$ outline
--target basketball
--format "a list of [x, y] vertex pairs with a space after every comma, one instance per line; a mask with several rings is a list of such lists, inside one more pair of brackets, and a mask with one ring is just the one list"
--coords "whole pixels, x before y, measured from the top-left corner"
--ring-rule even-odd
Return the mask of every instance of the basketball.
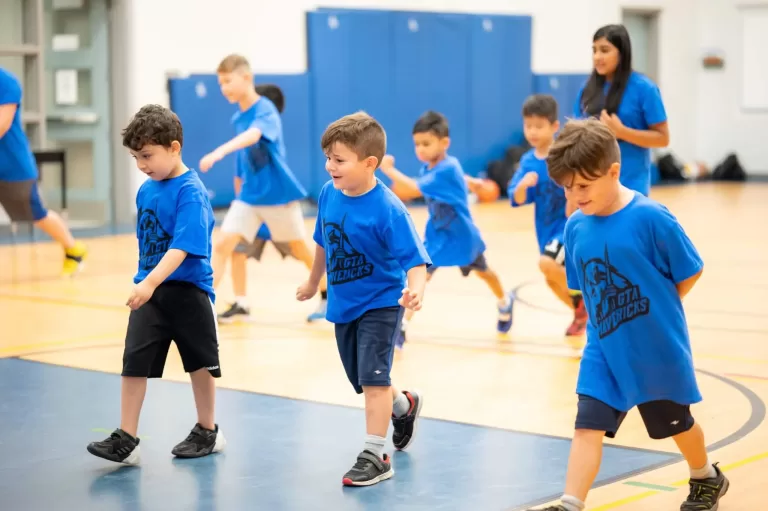
[[500, 196], [500, 190], [497, 183], [489, 179], [482, 179], [479, 184], [474, 190], [479, 202], [483, 203], [496, 201]]

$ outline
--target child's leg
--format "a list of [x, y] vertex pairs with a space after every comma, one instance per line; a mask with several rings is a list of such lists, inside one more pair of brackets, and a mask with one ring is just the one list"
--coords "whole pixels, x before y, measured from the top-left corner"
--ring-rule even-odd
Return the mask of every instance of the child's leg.
[[175, 288], [177, 299], [166, 306], [173, 314], [172, 330], [185, 372], [189, 373], [192, 385], [197, 414], [197, 422], [187, 437], [172, 449], [172, 454], [178, 457], [189, 458], [199, 458], [222, 450], [227, 443], [215, 420], [215, 379], [221, 376], [218, 348], [217, 327], [214, 307], [207, 293], [193, 285], [182, 285]]
[[640, 412], [650, 437], [654, 439], [663, 439], [672, 437], [689, 465], [691, 493], [681, 507], [682, 510], [699, 510], [716, 509], [720, 498], [728, 492], [729, 482], [717, 466], [709, 462], [703, 430], [690, 414], [690, 407], [669, 401], [654, 401], [637, 406]]
[[221, 323], [230, 323], [234, 321], [242, 319], [246, 320], [250, 318], [250, 308], [247, 299], [247, 246], [243, 248], [244, 244], [237, 245], [231, 257], [231, 277], [235, 299], [231, 306], [224, 312], [218, 315], [218, 321]]
[[579, 291], [569, 290], [567, 284], [567, 279], [564, 265], [565, 255], [565, 248], [563, 242], [556, 238], [547, 243], [541, 256], [539, 264], [540, 270], [544, 275], [548, 285], [559, 299], [575, 312], [572, 322], [566, 330], [566, 336], [579, 336], [585, 334], [588, 316], [582, 295]]
[[511, 329], [512, 323], [512, 313], [513, 305], [511, 297], [504, 290], [497, 274], [489, 267], [484, 254], [481, 254], [474, 262], [467, 266], [461, 268], [462, 273], [466, 276], [472, 271], [486, 283], [497, 299], [498, 312], [497, 329], [499, 333], [506, 333]]
[[139, 419], [147, 386], [147, 378], [162, 378], [163, 369], [172, 338], [171, 325], [167, 316], [157, 304], [167, 298], [168, 290], [165, 285], [160, 285], [150, 300], [137, 310], [130, 312], [124, 348], [121, 391], [121, 425], [106, 440], [90, 443], [87, 448], [91, 454], [115, 462], [129, 464], [138, 464], [140, 460], [139, 440], [137, 436]]
[[217, 288], [226, 271], [227, 262], [232, 256], [238, 244], [243, 240], [247, 242], [254, 239], [262, 222], [258, 212], [259, 208], [252, 206], [236, 199], [231, 205], [222, 223], [218, 238], [214, 245], [211, 263], [214, 279], [213, 288]]
[[591, 397], [579, 395], [578, 408], [574, 436], [571, 447], [566, 478], [565, 492], [561, 499], [559, 510], [563, 509], [567, 511], [581, 511], [585, 509], [585, 504], [588, 493], [599, 471], [602, 457], [603, 441], [604, 436], [614, 437], [626, 415], [604, 403]]
[[35, 226], [47, 234], [65, 250], [65, 259], [62, 274], [66, 276], [71, 276], [79, 270], [86, 255], [86, 249], [83, 244], [75, 240], [70, 230], [64, 221], [57, 213], [47, 210], [40, 195], [37, 180], [29, 180], [16, 182], [0, 182], [0, 202], [13, 222], [34, 222]]

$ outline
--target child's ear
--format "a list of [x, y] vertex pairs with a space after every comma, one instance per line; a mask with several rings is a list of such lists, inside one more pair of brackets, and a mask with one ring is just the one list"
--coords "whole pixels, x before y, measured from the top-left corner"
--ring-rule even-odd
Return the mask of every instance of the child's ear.
[[374, 171], [375, 171], [379, 168], [380, 162], [375, 156], [370, 156], [365, 159], [366, 167], [367, 168], [368, 168]]
[[181, 151], [181, 145], [178, 141], [174, 140], [171, 144], [170, 148], [173, 153], [178, 155]]
[[620, 165], [618, 162], [614, 162], [611, 166], [609, 170], [609, 173], [611, 177], [618, 180], [620, 175]]

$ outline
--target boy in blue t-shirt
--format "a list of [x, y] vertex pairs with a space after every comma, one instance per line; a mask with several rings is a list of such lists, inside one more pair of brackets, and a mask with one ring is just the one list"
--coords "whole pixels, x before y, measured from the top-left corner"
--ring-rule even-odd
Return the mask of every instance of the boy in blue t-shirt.
[[559, 505], [545, 508], [550, 511], [581, 511], [600, 466], [603, 437], [615, 435], [628, 411], [637, 405], [651, 439], [674, 439], [690, 468], [690, 492], [680, 511], [715, 510], [730, 484], [718, 467], [709, 462], [702, 428], [692, 417], [689, 406], [702, 400], [695, 376], [688, 330], [682, 300], [702, 274], [703, 263], [697, 251], [679, 223], [667, 208], [620, 183], [620, 155], [618, 143], [609, 128], [597, 120], [568, 122], [551, 148], [547, 160], [550, 177], [565, 188], [566, 196], [580, 209], [567, 220], [564, 238], [568, 287], [582, 290], [589, 314], [587, 338], [577, 383], [578, 409], [564, 494]]
[[5, 68], [0, 67], [0, 205], [5, 211], [12, 222], [31, 222], [63, 247], [65, 254], [62, 276], [72, 276], [80, 270], [87, 251], [83, 243], [76, 240], [62, 218], [56, 213], [47, 209], [41, 197], [38, 182], [39, 175], [36, 161], [22, 125], [22, 89], [19, 80]]
[[297, 300], [308, 300], [316, 294], [321, 277], [327, 271], [328, 297], [327, 320], [335, 324], [335, 333], [340, 356], [349, 380], [358, 394], [364, 394], [367, 432], [365, 444], [354, 465], [343, 477], [343, 485], [368, 486], [391, 477], [394, 473], [389, 456], [383, 453], [390, 416], [393, 423], [393, 444], [399, 451], [408, 448], [413, 440], [423, 400], [415, 391], [400, 391], [391, 385], [390, 375], [396, 339], [405, 309], [420, 310], [427, 277], [427, 267], [431, 262], [405, 206], [374, 174], [386, 151], [386, 135], [380, 124], [367, 114], [360, 112], [342, 118], [329, 125], [322, 137], [321, 146], [327, 158], [326, 168], [332, 179], [323, 187], [318, 200], [318, 213], [314, 235], [317, 244], [314, 264], [308, 280], [297, 289]]
[[138, 424], [148, 378], [161, 378], [170, 344], [174, 340], [180, 354], [185, 372], [189, 372], [197, 410], [197, 422], [188, 437], [173, 448], [172, 453], [180, 458], [197, 458], [221, 451], [226, 442], [214, 418], [215, 379], [221, 376], [218, 351], [217, 327], [213, 303], [215, 299], [210, 261], [214, 217], [207, 191], [198, 175], [185, 166], [181, 157], [183, 135], [181, 123], [174, 113], [160, 105], [147, 105], [142, 108], [123, 131], [123, 145], [129, 149], [139, 169], [150, 178], [144, 182], [137, 193], [136, 204], [138, 212], [136, 232], [139, 246], [138, 270], [134, 278], [135, 285], [126, 303], [131, 309], [123, 353], [121, 424], [107, 439], [89, 444], [87, 448], [91, 454], [115, 462], [134, 465], [140, 462]]
[[[428, 273], [428, 280], [439, 267], [459, 267], [463, 275], [467, 276], [473, 271], [487, 284], [497, 299], [498, 312], [497, 329], [500, 333], [507, 333], [512, 325], [512, 301], [503, 288], [497, 273], [490, 268], [484, 255], [486, 246], [469, 210], [467, 178], [459, 161], [447, 153], [450, 144], [448, 120], [441, 114], [430, 110], [419, 118], [412, 129], [417, 158], [424, 163], [416, 180], [394, 168], [394, 157], [387, 155], [381, 163], [381, 171], [390, 178], [398, 189], [399, 196], [410, 199], [424, 196], [430, 212], [425, 234], [425, 244], [433, 264]], [[401, 348], [405, 340], [405, 329], [414, 312], [408, 311], [405, 316], [398, 342]]]
[[[220, 228], [221, 234], [215, 244], [212, 262], [215, 289], [224, 275], [228, 261], [241, 241], [252, 242], [263, 223], [267, 225], [273, 241], [289, 243], [292, 254], [310, 269], [314, 261], [305, 238], [306, 234], [300, 201], [308, 195], [287, 165], [281, 119], [276, 106], [268, 99], [259, 95], [254, 87], [252, 70], [246, 58], [240, 55], [228, 55], [219, 65], [217, 71], [222, 93], [229, 102], [238, 104], [239, 110], [231, 119], [238, 135], [200, 159], [200, 171], [207, 172], [216, 163], [229, 154], [236, 153], [238, 174], [242, 179], [242, 187], [238, 196], [232, 203]], [[321, 285], [321, 302], [317, 310], [308, 316], [308, 322], [325, 318], [326, 300], [325, 281]]]
[[[231, 273], [232, 285], [235, 296], [235, 300], [226, 311], [218, 315], [218, 321], [223, 324], [250, 319], [250, 307], [247, 300], [247, 258], [253, 258], [259, 262], [267, 244], [271, 243], [284, 260], [288, 255], [293, 257], [290, 244], [286, 242], [272, 241], [271, 234], [266, 224], [263, 222], [251, 244], [243, 240], [236, 246], [231, 258]], [[278, 86], [271, 84], [255, 85], [256, 92], [273, 103], [280, 114], [284, 110], [285, 99], [282, 91]], [[240, 195], [243, 179], [243, 167], [237, 167], [234, 179], [234, 189], [236, 198]], [[308, 318], [313, 321], [316, 312]]]
[[550, 179], [547, 171], [546, 158], [559, 127], [557, 102], [551, 95], [533, 95], [524, 102], [522, 111], [524, 123], [524, 135], [532, 148], [522, 156], [517, 170], [508, 185], [508, 195], [513, 208], [533, 203], [535, 207], [535, 230], [540, 252], [539, 267], [545, 278], [548, 286], [559, 299], [575, 312], [573, 321], [566, 331], [566, 336], [582, 336], [586, 330], [587, 314], [580, 292], [569, 293], [566, 282], [563, 235], [567, 218], [574, 209], [567, 202], [563, 189]]

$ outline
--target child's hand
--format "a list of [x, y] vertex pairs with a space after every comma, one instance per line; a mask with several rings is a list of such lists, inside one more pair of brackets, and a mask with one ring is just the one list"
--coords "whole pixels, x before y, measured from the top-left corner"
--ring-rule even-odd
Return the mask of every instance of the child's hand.
[[126, 303], [132, 310], [137, 310], [151, 298], [156, 288], [151, 284], [145, 280], [135, 285]]
[[614, 135], [618, 137], [621, 133], [624, 127], [623, 123], [621, 121], [616, 114], [608, 114], [606, 110], [602, 110], [600, 117], [600, 121], [610, 128]]
[[521, 179], [520, 185], [529, 188], [535, 186], [538, 182], [538, 173], [533, 171], [526, 173], [522, 180]]
[[383, 170], [388, 170], [394, 168], [395, 162], [395, 158], [391, 155], [385, 155], [382, 159], [382, 160], [380, 164], [380, 168]]
[[399, 302], [400, 305], [406, 308], [416, 311], [420, 310], [422, 306], [422, 301], [423, 297], [422, 294], [411, 290], [409, 288], [405, 288], [402, 292], [402, 296]]
[[199, 170], [202, 172], [207, 172], [212, 166], [224, 157], [218, 151], [214, 151], [204, 156], [200, 161], [199, 166]]
[[296, 299], [299, 301], [304, 301], [312, 298], [317, 293], [318, 289], [318, 285], [314, 285], [308, 281], [306, 281], [297, 288], [296, 295]]

